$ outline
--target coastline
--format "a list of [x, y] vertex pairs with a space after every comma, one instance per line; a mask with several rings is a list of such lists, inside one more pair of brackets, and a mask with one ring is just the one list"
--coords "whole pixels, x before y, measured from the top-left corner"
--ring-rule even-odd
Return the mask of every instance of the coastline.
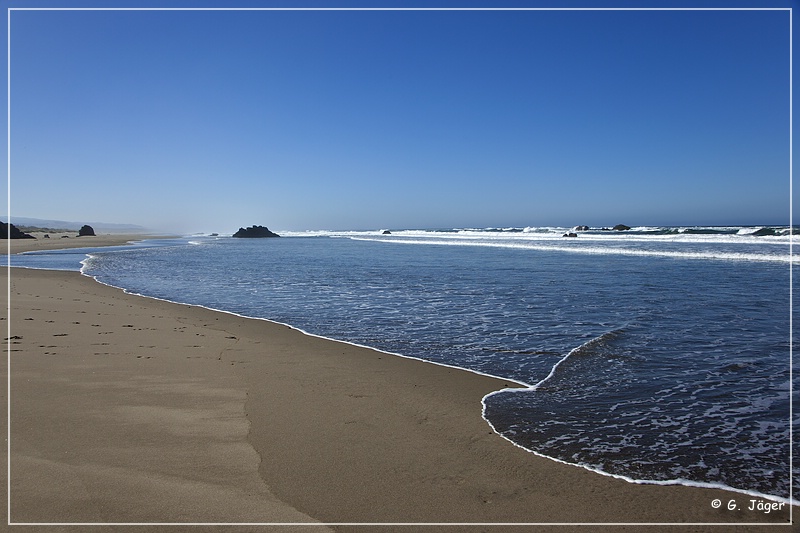
[[[735, 522], [786, 523], [788, 512], [737, 513], [710, 507], [713, 499], [749, 506], [750, 497], [727, 491], [679, 486], [637, 485], [538, 457], [497, 436], [479, 414], [483, 396], [515, 383], [304, 334], [285, 325], [131, 295], [76, 273], [11, 269], [11, 315], [12, 357], [11, 372], [12, 520], [40, 522], [128, 522], [270, 522], [319, 520], [328, 523], [468, 523], [716, 523]], [[257, 498], [244, 505], [241, 489], [249, 494], [256, 487]], [[221, 457], [240, 457], [236, 465], [218, 464]], [[75, 246], [99, 246], [98, 241], [80, 238]], [[79, 477], [85, 499], [76, 498], [75, 479]], [[112, 486], [121, 494], [111, 497], [97, 489]], [[692, 531], [714, 530], [714, 526], [693, 526]], [[90, 390], [89, 398], [74, 392]], [[54, 480], [35, 485], [34, 479]], [[184, 509], [189, 493], [192, 505]]]
[[150, 239], [170, 238], [169, 236], [138, 234], [99, 234], [95, 236], [76, 237], [76, 232], [64, 233], [50, 233], [50, 238], [45, 240], [43, 232], [33, 232], [34, 239], [4, 239], [4, 252], [13, 254], [43, 250], [51, 250], [113, 246], [124, 245], [130, 242], [139, 241]]

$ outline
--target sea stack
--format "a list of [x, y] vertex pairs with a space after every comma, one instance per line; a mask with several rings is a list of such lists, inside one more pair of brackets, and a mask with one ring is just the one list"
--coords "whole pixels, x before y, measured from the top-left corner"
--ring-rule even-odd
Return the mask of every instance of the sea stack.
[[280, 237], [279, 235], [271, 231], [266, 227], [254, 225], [246, 229], [240, 227], [238, 231], [232, 237], [239, 238], [263, 238]]

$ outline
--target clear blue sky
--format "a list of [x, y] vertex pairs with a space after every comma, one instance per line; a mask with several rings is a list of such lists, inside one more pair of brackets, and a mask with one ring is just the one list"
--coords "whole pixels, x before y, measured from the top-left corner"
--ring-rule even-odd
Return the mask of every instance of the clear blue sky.
[[226, 232], [257, 223], [277, 230], [576, 225], [786, 224], [789, 218], [789, 13], [785, 11], [549, 11], [331, 12], [221, 11], [12, 11], [11, 22], [11, 215], [138, 224], [160, 230]]

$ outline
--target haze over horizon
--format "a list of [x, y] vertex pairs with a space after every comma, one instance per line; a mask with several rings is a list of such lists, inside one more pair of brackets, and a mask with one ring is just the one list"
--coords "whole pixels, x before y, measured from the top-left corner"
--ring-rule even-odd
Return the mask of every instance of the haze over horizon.
[[10, 214], [16, 216], [129, 224], [178, 233], [228, 231], [257, 223], [278, 230], [562, 226], [786, 225], [790, 221], [789, 11], [37, 11], [15, 10], [10, 13], [11, 41]]

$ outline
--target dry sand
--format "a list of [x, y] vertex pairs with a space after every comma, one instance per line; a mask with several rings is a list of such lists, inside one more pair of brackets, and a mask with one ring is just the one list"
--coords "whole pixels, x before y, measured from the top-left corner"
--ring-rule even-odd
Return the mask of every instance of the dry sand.
[[[254, 522], [393, 523], [682, 523], [686, 526], [651, 526], [648, 531], [723, 531], [731, 527], [696, 524], [743, 522], [788, 524], [788, 507], [769, 513], [747, 511], [751, 497], [731, 492], [676, 486], [637, 485], [540, 458], [497, 436], [480, 416], [481, 397], [513, 383], [309, 336], [283, 325], [130, 295], [72, 272], [11, 269], [10, 322], [11, 416], [11, 523], [235, 523]], [[202, 529], [233, 531], [316, 531], [429, 530], [434, 526], [239, 526]], [[579, 526], [527, 527], [463, 525], [447, 531], [613, 531], [641, 529], [633, 526]], [[119, 527], [124, 531], [183, 531], [190, 526]], [[25, 531], [82, 531], [81, 526], [26, 526]], [[736, 531], [763, 531], [763, 526], [737, 526]], [[737, 500], [740, 510], [727, 511], [728, 501]], [[714, 498], [724, 502], [720, 509], [711, 508]]]

